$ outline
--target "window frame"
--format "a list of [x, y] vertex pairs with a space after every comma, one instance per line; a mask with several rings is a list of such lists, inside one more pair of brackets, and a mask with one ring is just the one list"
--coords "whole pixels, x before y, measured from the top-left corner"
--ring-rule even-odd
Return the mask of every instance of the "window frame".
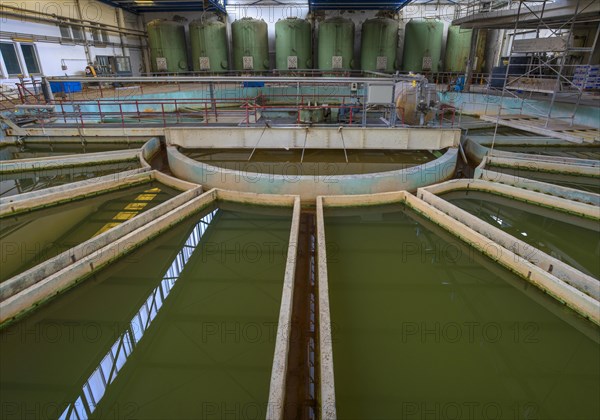
[[8, 68], [4, 55], [0, 50], [0, 55], [2, 59], [2, 66], [1, 70], [3, 78], [15, 78], [19, 76], [25, 74], [23, 70], [24, 66], [19, 55], [19, 51], [16, 46], [17, 44], [14, 42], [4, 40], [0, 40], [0, 44], [12, 45], [13, 50], [15, 54], [16, 62], [19, 68], [20, 73], [11, 73]]
[[[43, 71], [39, 57], [36, 44], [31, 42], [26, 42], [24, 43], [19, 43], [19, 47], [21, 51], [20, 51], [23, 58], [23, 63], [25, 68], [28, 75], [38, 76], [43, 74]], [[33, 57], [36, 62], [37, 66], [37, 72], [33, 72], [29, 69], [23, 48], [23, 46], [30, 46], [33, 53]]]

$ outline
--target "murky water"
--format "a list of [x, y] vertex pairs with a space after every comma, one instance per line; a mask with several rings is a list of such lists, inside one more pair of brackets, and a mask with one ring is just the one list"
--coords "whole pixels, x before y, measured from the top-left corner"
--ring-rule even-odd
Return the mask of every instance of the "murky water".
[[524, 153], [536, 155], [542, 155], [563, 157], [572, 158], [583, 159], [600, 160], [600, 147], [571, 147], [563, 146], [560, 147], [554, 146], [541, 147], [537, 146], [533, 147], [521, 146], [495, 146], [497, 150], [520, 153]]
[[343, 150], [307, 149], [302, 157], [302, 150], [295, 149], [291, 150], [279, 149], [257, 150], [252, 155], [252, 149], [241, 150], [237, 149], [210, 149], [200, 150], [182, 149], [181, 151], [187, 156], [198, 161], [219, 167], [245, 172], [293, 176], [302, 175], [312, 176], [319, 175], [327, 176], [383, 172], [408, 168], [426, 163], [433, 160], [442, 155], [443, 151], [438, 152], [394, 150], [347, 150], [348, 163]]
[[600, 415], [600, 333], [598, 327], [583, 319], [534, 287], [482, 257], [462, 243], [409, 212], [397, 206], [326, 213], [326, 229], [333, 338], [333, 351], [338, 419], [485, 419], [597, 419]]
[[86, 180], [93, 178], [128, 170], [134, 169], [140, 166], [138, 162], [125, 162], [121, 163], [67, 168], [52, 170], [31, 171], [6, 174], [0, 174], [0, 197], [6, 197], [32, 191], [35, 191], [74, 182]]
[[498, 167], [491, 165], [489, 165], [485, 168], [498, 172], [548, 183], [567, 187], [593, 193], [600, 194], [600, 178], [563, 174], [552, 173], [537, 171], [530, 171], [521, 169]]
[[65, 155], [88, 153], [112, 151], [114, 150], [135, 149], [142, 147], [142, 143], [128, 143], [125, 139], [122, 143], [91, 143], [84, 145], [70, 143], [56, 144], [37, 144], [30, 143], [23, 146], [10, 146], [0, 147], [0, 161], [6, 160], [25, 159]]
[[178, 192], [164, 185], [157, 183], [147, 183], [142, 185], [98, 196], [1, 219], [0, 230], [1, 251], [0, 256], [0, 281], [3, 281], [59, 254], [142, 213], [175, 196]]
[[190, 218], [16, 323], [0, 331], [0, 367], [1, 407], [3, 419], [22, 418], [28, 412], [33, 417], [78, 416], [82, 418], [150, 418], [161, 419], [184, 418], [265, 418], [292, 212], [223, 207], [215, 212], [213, 208]]
[[444, 199], [502, 230], [585, 273], [600, 279], [600, 225], [596, 222], [533, 205], [508, 199], [487, 193], [458, 191], [442, 195]]

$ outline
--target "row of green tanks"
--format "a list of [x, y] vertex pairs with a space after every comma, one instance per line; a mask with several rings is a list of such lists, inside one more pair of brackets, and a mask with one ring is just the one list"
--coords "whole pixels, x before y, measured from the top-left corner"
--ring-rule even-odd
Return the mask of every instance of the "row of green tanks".
[[[395, 19], [378, 17], [366, 20], [362, 25], [360, 67], [354, 60], [355, 25], [351, 20], [340, 17], [333, 17], [319, 23], [317, 47], [317, 68], [321, 70], [350, 70], [359, 68], [366, 71], [393, 72], [400, 67], [397, 55], [399, 23]], [[233, 22], [231, 26], [233, 65], [228, 62], [227, 28], [225, 23], [217, 19], [192, 21], [189, 26], [191, 61], [193, 70], [215, 73], [226, 71], [230, 69], [241, 71], [269, 71], [268, 27], [265, 21], [252, 18], [243, 18]], [[406, 24], [404, 45], [403, 70], [417, 72], [429, 71], [436, 72], [441, 70], [440, 66], [444, 27], [443, 22], [436, 20], [411, 20]], [[153, 72], [179, 73], [188, 71], [188, 53], [184, 24], [157, 18], [150, 22], [147, 27], [152, 67]], [[307, 20], [296, 18], [286, 18], [278, 21], [275, 26], [275, 67], [279, 70], [313, 69], [312, 26]], [[448, 33], [445, 60], [445, 71], [464, 72], [470, 50], [472, 31], [450, 26]]]

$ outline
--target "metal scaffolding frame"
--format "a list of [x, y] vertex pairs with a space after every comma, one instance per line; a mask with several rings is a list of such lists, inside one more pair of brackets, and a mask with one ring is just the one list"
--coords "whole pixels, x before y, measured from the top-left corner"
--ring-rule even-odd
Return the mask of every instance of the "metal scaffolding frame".
[[[596, 31], [591, 47], [576, 47], [574, 41], [574, 32], [582, 9], [581, 0], [576, 0], [574, 14], [558, 22], [554, 18], [551, 23], [545, 20], [548, 0], [529, 1], [521, 0], [513, 0], [506, 2], [508, 8], [517, 7], [516, 18], [511, 33], [511, 40], [501, 96], [499, 103], [492, 148], [495, 141], [499, 125], [510, 125], [510, 123], [503, 124], [504, 120], [513, 118], [513, 124], [531, 125], [532, 129], [538, 128], [548, 131], [585, 131], [585, 127], [577, 127], [574, 123], [576, 113], [585, 92], [587, 76], [582, 80], [576, 81], [573, 76], [573, 70], [582, 63], [574, 64], [570, 61], [574, 54], [587, 53], [587, 69], [593, 64], [592, 57], [598, 42], [600, 31], [600, 22], [596, 22]], [[527, 106], [529, 119], [525, 118], [523, 110], [525, 99], [530, 99], [534, 93], [544, 93], [549, 95], [549, 105], [547, 110], [537, 108], [529, 102]], [[567, 100], [574, 105], [569, 115], [558, 115], [554, 107], [559, 97]], [[521, 17], [524, 13], [536, 16], [537, 24], [533, 29], [530, 23], [522, 26]], [[520, 108], [510, 108], [505, 105], [505, 97], [519, 100]], [[516, 74], [510, 72], [517, 66], [525, 65], [527, 69], [524, 73]], [[526, 57], [526, 63], [517, 63], [516, 57]], [[530, 36], [535, 32], [535, 37]]]

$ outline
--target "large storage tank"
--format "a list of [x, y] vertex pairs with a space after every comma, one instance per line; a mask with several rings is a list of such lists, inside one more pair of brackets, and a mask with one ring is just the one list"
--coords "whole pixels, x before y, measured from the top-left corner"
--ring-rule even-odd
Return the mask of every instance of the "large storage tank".
[[462, 29], [458, 26], [450, 26], [448, 31], [445, 55], [444, 66], [446, 72], [465, 72], [469, 57], [471, 45], [473, 29]]
[[206, 21], [197, 20], [190, 22], [189, 29], [191, 49], [192, 65], [194, 71], [222, 72], [228, 70], [228, 50], [226, 28], [226, 24], [217, 20]]
[[184, 26], [179, 23], [162, 19], [156, 19], [147, 24], [148, 41], [150, 50], [152, 72], [158, 72], [177, 73], [187, 71], [188, 69], [187, 49]]
[[426, 71], [437, 72], [439, 69], [439, 63], [442, 49], [443, 33], [444, 27], [442, 22], [438, 20], [412, 20], [407, 23], [405, 30], [405, 34], [403, 60], [403, 67], [404, 71], [421, 72]]
[[335, 17], [326, 20], [319, 25], [318, 40], [318, 67], [322, 70], [335, 70], [350, 69], [354, 68], [354, 62], [353, 58], [354, 48], [354, 25], [352, 21], [339, 17]]
[[418, 125], [425, 124], [432, 120], [435, 114], [433, 103], [437, 102], [437, 95], [434, 85], [426, 85], [422, 87], [410, 82], [397, 82], [395, 88], [395, 99], [397, 116], [403, 124], [412, 125]]
[[275, 24], [275, 29], [276, 39], [275, 43], [276, 53], [276, 68], [280, 70], [297, 69], [308, 69], [312, 68], [312, 37], [311, 24], [305, 20], [292, 17], [280, 20]]
[[232, 32], [233, 66], [235, 70], [265, 71], [269, 69], [268, 44], [267, 25], [264, 21], [251, 18], [243, 18], [236, 21], [231, 25]]
[[385, 72], [393, 72], [396, 67], [396, 60], [398, 40], [398, 22], [392, 19], [379, 17], [367, 20], [362, 24], [361, 45], [361, 69], [365, 70]]

